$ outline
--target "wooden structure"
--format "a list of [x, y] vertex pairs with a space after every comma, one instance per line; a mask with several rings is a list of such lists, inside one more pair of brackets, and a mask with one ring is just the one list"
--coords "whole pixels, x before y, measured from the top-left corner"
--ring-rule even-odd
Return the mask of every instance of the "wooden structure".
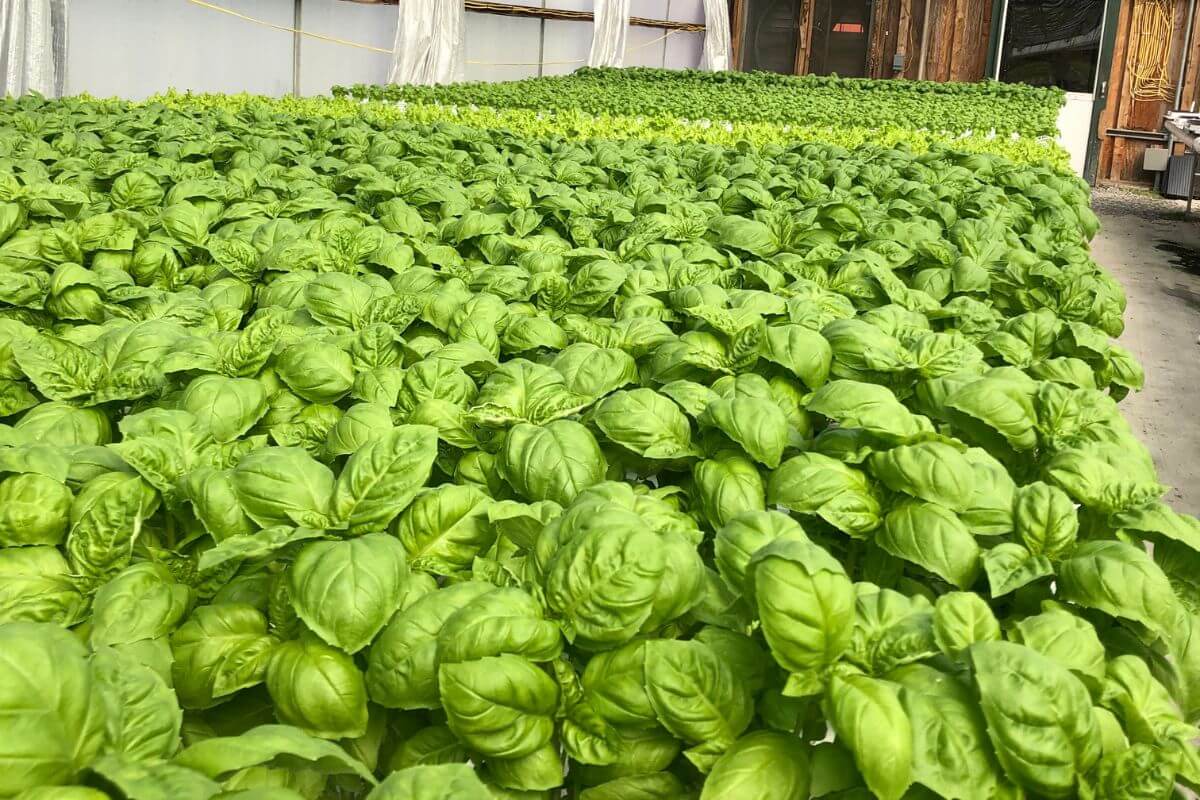
[[[583, 22], [594, 22], [594, 12], [548, 7], [529, 6], [488, 0], [465, 0], [464, 6], [466, 11], [510, 17]], [[687, 22], [631, 16], [628, 23], [633, 26], [650, 27], [687, 32], [705, 32], [705, 25]], [[363, 4], [400, 5], [401, 0], [350, 0]]]
[[[1162, 122], [1165, 113], [1177, 107], [1190, 110], [1197, 104], [1200, 73], [1200, 11], [1193, 14], [1190, 37], [1187, 24], [1190, 0], [1122, 0], [1117, 26], [1111, 68], [1107, 76], [1108, 88], [1107, 104], [1099, 116], [1096, 134], [1101, 139], [1096, 178], [1097, 182], [1147, 186], [1151, 184], [1154, 176], [1141, 169], [1146, 148], [1164, 146]], [[1147, 77], [1153, 75], [1156, 66], [1166, 81], [1145, 86]], [[1154, 12], [1165, 13], [1167, 19], [1155, 25]], [[1159, 44], [1146, 52], [1144, 45]], [[1184, 152], [1182, 146], [1177, 146], [1176, 153]]]
[[[994, 0], [875, 0], [862, 3], [868, 17], [863, 28], [864, 56], [860, 71], [842, 70], [838, 74], [877, 78], [919, 78], [941, 81], [976, 81], [983, 78], [989, 57]], [[828, 63], [822, 63], [822, 49], [836, 33], [823, 24], [828, 18], [830, 5], [845, 0], [731, 0], [731, 21], [735, 63], [744, 68], [755, 68], [748, 53], [755, 45], [747, 42], [747, 30], [760, 14], [789, 10], [796, 43], [793, 73], [829, 72]], [[923, 43], [924, 47], [924, 70], [921, 64]]]
[[[1002, 0], [730, 0], [735, 64], [743, 69], [772, 69], [790, 72], [947, 81], [975, 81], [996, 76], [992, 69], [1000, 49]], [[1100, 183], [1151, 185], [1154, 175], [1141, 169], [1146, 148], [1166, 144], [1162, 123], [1165, 112], [1177, 108], [1196, 110], [1200, 95], [1200, 0], [1111, 0], [1095, 14], [1106, 14], [1101, 45], [1097, 15], [1091, 19], [1091, 31], [1078, 43], [1061, 32], [1055, 41], [1035, 46], [1068, 48], [1063, 53], [1091, 49], [1093, 75], [1072, 85], [1071, 126], [1082, 126], [1077, 139], [1088, 152], [1087, 176]], [[1048, 10], [1062, 18], [1030, 31], [1069, 30], [1073, 5], [1049, 3]], [[764, 49], [792, 46], [773, 61], [763, 57]], [[828, 24], [832, 7], [838, 20], [855, 19], [851, 26]], [[1089, 141], [1083, 142], [1089, 107], [1093, 110]], [[842, 50], [835, 59], [829, 56], [831, 47]], [[1092, 84], [1098, 51], [1099, 73]], [[762, 36], [764, 26], [775, 38]], [[855, 15], [861, 7], [863, 24]]]

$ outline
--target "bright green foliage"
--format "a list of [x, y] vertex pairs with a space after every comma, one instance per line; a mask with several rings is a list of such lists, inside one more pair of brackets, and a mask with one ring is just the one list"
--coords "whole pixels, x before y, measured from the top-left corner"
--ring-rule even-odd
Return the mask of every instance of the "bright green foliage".
[[[1066, 174], [1069, 169], [1069, 155], [1056, 141], [1044, 136], [997, 136], [988, 131], [963, 132], [952, 120], [953, 133], [911, 126], [908, 116], [877, 124], [853, 124], [847, 120], [834, 125], [818, 120], [808, 124], [735, 121], [715, 123], [706, 119], [682, 118], [650, 111], [644, 114], [592, 113], [572, 107], [555, 110], [537, 110], [520, 107], [458, 106], [424, 103], [400, 104], [324, 98], [268, 98], [252, 95], [195, 95], [170, 92], [153, 99], [184, 111], [194, 109], [198, 102], [209, 108], [237, 113], [249, 107], [275, 113], [358, 118], [375, 125], [455, 123], [474, 127], [504, 130], [537, 137], [644, 139], [715, 144], [725, 146], [813, 143], [836, 144], [853, 150], [865, 146], [899, 147], [919, 152], [950, 149], [962, 152], [998, 155], [1026, 164], [1049, 164]], [[519, 325], [522, 339], [532, 330], [549, 330], [535, 321]], [[1138, 374], [1137, 364], [1128, 359], [1125, 364], [1130, 377]], [[847, 98], [839, 97], [839, 107], [847, 106]], [[882, 81], [889, 86], [897, 81]]]
[[642, 68], [585, 68], [568, 75], [498, 83], [470, 83], [428, 87], [407, 85], [335, 87], [333, 94], [361, 99], [536, 109], [580, 109], [588, 112], [633, 116], [651, 114], [685, 118], [780, 123], [924, 128], [959, 133], [972, 130], [1032, 136], [1055, 135], [1058, 111], [1065, 99], [1061, 90], [990, 81], [977, 84], [852, 79], [809, 75], [797, 77], [768, 72], [715, 72]]
[[[333, 799], [582, 798], [1058, 798], [1159, 797], [1173, 782], [1200, 783], [1195, 722], [1200, 716], [1200, 523], [1170, 510], [1150, 459], [1116, 406], [1143, 378], [1120, 346], [1124, 294], [1087, 253], [1098, 224], [1084, 185], [1049, 166], [960, 150], [686, 138], [589, 138], [579, 131], [481, 129], [350, 101], [217, 101], [173, 96], [169, 104], [27, 98], [0, 105], [0, 797]], [[886, 86], [745, 76], [683, 77], [676, 102], [783, 90], [876, 95], [881, 111], [917, 113]], [[992, 87], [925, 91], [925, 107], [986, 116], [1008, 101], [1040, 107], [1057, 95]], [[580, 85], [616, 85], [624, 78], [584, 73]]]

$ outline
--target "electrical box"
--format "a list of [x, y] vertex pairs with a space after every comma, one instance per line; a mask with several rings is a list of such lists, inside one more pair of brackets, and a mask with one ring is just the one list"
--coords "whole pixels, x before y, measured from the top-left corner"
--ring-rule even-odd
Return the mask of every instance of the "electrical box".
[[1169, 159], [1169, 152], [1167, 148], [1149, 148], [1145, 151], [1144, 158], [1143, 169], [1150, 172], [1161, 172], [1167, 170]]
[[892, 69], [898, 73], [904, 70], [906, 58], [903, 53], [896, 53], [893, 58]]

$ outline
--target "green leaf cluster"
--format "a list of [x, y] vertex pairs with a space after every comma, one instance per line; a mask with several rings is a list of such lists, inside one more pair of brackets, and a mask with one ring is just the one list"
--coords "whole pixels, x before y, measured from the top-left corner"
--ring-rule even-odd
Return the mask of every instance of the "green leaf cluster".
[[1098, 224], [1085, 185], [1047, 166], [952, 150], [590, 139], [319, 112], [324, 106], [26, 99], [0, 105], [0, 798], [168, 798], [748, 798], [1155, 798], [1200, 780], [1195, 723], [1200, 717], [1200, 524], [1167, 506], [1150, 457], [1117, 408], [1143, 381], [1137, 362], [1118, 344], [1125, 297], [1087, 250]]
[[814, 75], [796, 76], [767, 72], [719, 72], [636, 67], [632, 68], [581, 68], [568, 75], [539, 77], [507, 82], [474, 82], [432, 86], [404, 85], [360, 85], [333, 88], [333, 96], [393, 102], [545, 110], [572, 110], [633, 117], [646, 114], [681, 118], [810, 125], [913, 128], [956, 133], [971, 131], [1033, 137], [1057, 135], [1057, 116], [1066, 99], [1061, 89], [991, 81], [975, 83], [864, 79]]
[[1006, 136], [987, 131], [942, 131], [910, 126], [902, 120], [876, 123], [816, 120], [808, 123], [786, 123], [698, 119], [673, 116], [649, 110], [633, 115], [606, 112], [594, 113], [573, 107], [542, 110], [510, 106], [445, 105], [437, 103], [364, 101], [347, 98], [270, 98], [254, 95], [198, 95], [170, 92], [147, 101], [185, 110], [204, 106], [211, 110], [243, 113], [251, 106], [255, 113], [312, 115], [362, 118], [372, 125], [407, 123], [439, 124], [452, 123], [478, 128], [499, 129], [530, 137], [564, 137], [574, 139], [644, 139], [665, 143], [700, 142], [732, 148], [775, 144], [787, 146], [805, 142], [837, 145], [849, 149], [875, 145], [919, 152], [949, 150], [996, 155], [1022, 163], [1051, 164], [1065, 174], [1070, 174], [1069, 154], [1049, 136]]

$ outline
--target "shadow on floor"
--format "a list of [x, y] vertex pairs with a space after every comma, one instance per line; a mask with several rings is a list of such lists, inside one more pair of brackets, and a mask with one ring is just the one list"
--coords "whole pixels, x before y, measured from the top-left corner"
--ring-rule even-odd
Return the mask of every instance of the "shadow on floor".
[[1176, 283], [1174, 287], [1163, 287], [1161, 291], [1165, 294], [1181, 301], [1193, 310], [1200, 311], [1200, 293], [1187, 287], [1182, 284]]
[[1173, 258], [1170, 264], [1179, 269], [1193, 275], [1200, 275], [1200, 250], [1191, 248], [1176, 242], [1161, 240], [1155, 245], [1155, 249], [1171, 254]]

